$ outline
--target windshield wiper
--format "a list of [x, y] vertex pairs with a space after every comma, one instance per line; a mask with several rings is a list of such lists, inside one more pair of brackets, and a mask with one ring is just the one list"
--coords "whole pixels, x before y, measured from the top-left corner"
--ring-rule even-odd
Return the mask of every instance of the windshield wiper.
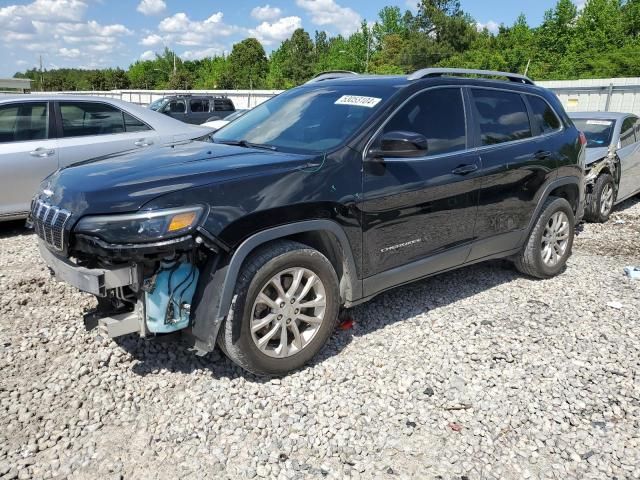
[[272, 145], [255, 143], [249, 142], [246, 140], [218, 140], [215, 142], [227, 145], [240, 146], [246, 148], [253, 148], [269, 150], [273, 151], [277, 151], [276, 147]]

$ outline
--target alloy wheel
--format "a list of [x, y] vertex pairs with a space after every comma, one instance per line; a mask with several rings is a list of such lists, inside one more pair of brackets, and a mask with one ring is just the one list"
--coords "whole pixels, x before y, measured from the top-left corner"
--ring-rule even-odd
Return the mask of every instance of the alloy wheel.
[[601, 193], [600, 212], [603, 217], [606, 217], [610, 212], [613, 206], [613, 200], [614, 192], [613, 187], [610, 183], [606, 183]]
[[263, 285], [253, 305], [251, 321], [251, 336], [258, 349], [267, 356], [278, 358], [284, 358], [297, 354], [307, 346], [317, 334], [325, 318], [326, 302], [325, 288], [319, 277], [310, 269], [298, 267], [279, 272]]
[[545, 227], [542, 238], [542, 259], [545, 264], [550, 267], [555, 267], [561, 260], [566, 252], [569, 243], [570, 229], [570, 223], [568, 217], [564, 211], [556, 211], [549, 219]]

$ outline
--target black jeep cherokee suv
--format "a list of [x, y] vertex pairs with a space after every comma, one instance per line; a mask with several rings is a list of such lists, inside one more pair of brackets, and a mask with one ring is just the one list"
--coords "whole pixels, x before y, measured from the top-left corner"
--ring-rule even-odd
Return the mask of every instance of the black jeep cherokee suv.
[[235, 363], [257, 374], [280, 374], [301, 367], [321, 349], [333, 331], [340, 307], [350, 307], [398, 285], [487, 259], [508, 258], [525, 274], [544, 279], [561, 273], [571, 253], [575, 221], [582, 215], [584, 141], [553, 94], [521, 76], [495, 72], [426, 69], [407, 76], [363, 76], [327, 73], [267, 101], [215, 134], [211, 143], [194, 142], [98, 159], [58, 171], [46, 180], [34, 200], [31, 216], [43, 258], [57, 277], [98, 298], [98, 308], [84, 317], [88, 327], [98, 325], [113, 336], [136, 332], [144, 336], [184, 329], [199, 354], [213, 350], [217, 343]]

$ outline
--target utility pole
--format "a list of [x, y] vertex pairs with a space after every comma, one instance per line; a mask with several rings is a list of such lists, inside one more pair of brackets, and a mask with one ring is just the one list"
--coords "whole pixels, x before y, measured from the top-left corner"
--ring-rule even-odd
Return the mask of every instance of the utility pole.
[[531, 62], [531, 59], [529, 59], [525, 69], [524, 74], [526, 76], [528, 72]]
[[367, 39], [367, 47], [365, 65], [365, 73], [368, 73], [369, 63], [370, 54], [371, 40], [371, 32], [372, 31], [368, 30]]
[[44, 91], [44, 83], [43, 72], [42, 59], [42, 55], [40, 55], [39, 58], [40, 79], [41, 86], [39, 90]]
[[176, 54], [174, 50], [173, 55], [173, 74], [175, 77], [176, 73]]

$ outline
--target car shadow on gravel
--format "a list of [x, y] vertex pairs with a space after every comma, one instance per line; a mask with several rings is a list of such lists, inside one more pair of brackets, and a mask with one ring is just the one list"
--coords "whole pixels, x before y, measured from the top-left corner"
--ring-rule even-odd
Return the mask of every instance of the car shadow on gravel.
[[[497, 260], [467, 267], [402, 286], [381, 294], [367, 303], [341, 313], [341, 319], [353, 319], [355, 326], [345, 329], [337, 328], [325, 347], [305, 368], [313, 367], [340, 353], [356, 338], [364, 336], [383, 328], [438, 308], [447, 306], [497, 286], [518, 279], [519, 275], [509, 262]], [[228, 360], [218, 348], [205, 356], [200, 357], [190, 350], [189, 345], [177, 334], [144, 339], [132, 335], [118, 338], [114, 341], [137, 360], [132, 368], [133, 372], [141, 376], [154, 375], [161, 371], [176, 373], [191, 374], [197, 371], [208, 371], [212, 378], [232, 378], [242, 377], [247, 381], [260, 383], [267, 382], [270, 378], [257, 376], [245, 371]]]
[[630, 198], [617, 205], [613, 208], [612, 215], [622, 213], [640, 203], [640, 194]]
[[7, 238], [19, 236], [24, 235], [31, 235], [34, 231], [28, 228], [27, 229], [25, 220], [12, 220], [14, 221], [0, 222], [0, 238]]

